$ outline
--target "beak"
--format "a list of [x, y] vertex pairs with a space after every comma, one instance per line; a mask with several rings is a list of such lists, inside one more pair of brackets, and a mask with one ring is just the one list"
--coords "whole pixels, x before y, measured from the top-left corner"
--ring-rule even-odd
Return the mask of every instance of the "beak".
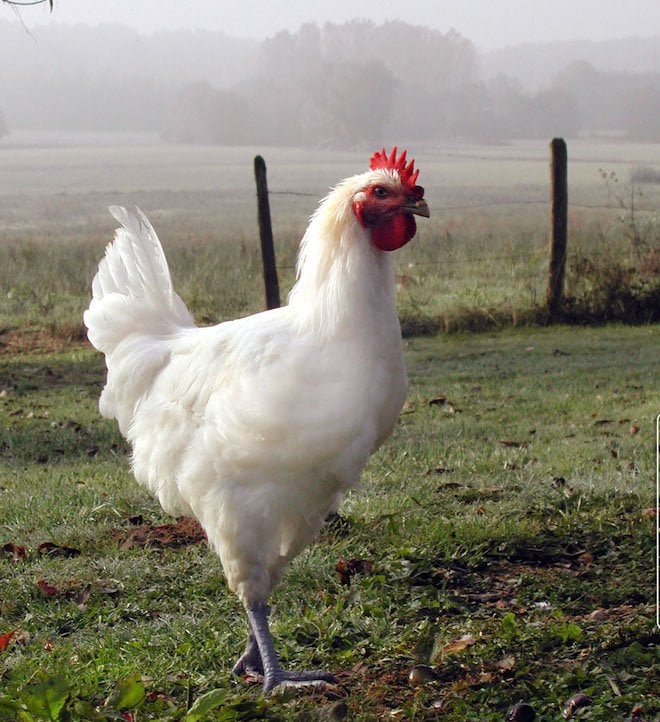
[[409, 213], [420, 216], [428, 218], [430, 217], [430, 211], [428, 206], [424, 198], [419, 198], [421, 199], [407, 201], [403, 206], [403, 211]]

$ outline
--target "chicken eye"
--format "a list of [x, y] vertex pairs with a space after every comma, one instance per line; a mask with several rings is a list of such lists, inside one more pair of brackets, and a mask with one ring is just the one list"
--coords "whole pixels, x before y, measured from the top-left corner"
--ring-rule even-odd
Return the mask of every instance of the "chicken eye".
[[374, 193], [376, 197], [383, 199], [387, 197], [388, 196], [388, 192], [385, 187], [379, 186], [375, 186], [373, 190]]

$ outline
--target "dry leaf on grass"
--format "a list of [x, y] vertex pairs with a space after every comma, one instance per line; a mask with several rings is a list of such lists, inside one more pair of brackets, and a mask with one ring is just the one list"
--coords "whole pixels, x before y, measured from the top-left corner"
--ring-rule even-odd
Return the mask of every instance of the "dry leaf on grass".
[[445, 655], [455, 654], [461, 652], [475, 644], [476, 640], [473, 635], [468, 633], [444, 646], [442, 650]]

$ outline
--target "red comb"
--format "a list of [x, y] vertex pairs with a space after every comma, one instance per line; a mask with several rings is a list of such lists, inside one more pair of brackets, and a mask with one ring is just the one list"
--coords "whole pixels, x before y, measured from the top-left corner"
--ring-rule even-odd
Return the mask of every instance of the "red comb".
[[397, 150], [396, 145], [388, 156], [384, 148], [380, 151], [375, 152], [370, 161], [370, 169], [374, 170], [382, 168], [397, 171], [403, 184], [411, 188], [415, 186], [419, 171], [414, 169], [414, 159], [406, 165], [406, 151], [404, 150], [400, 157], [396, 159]]

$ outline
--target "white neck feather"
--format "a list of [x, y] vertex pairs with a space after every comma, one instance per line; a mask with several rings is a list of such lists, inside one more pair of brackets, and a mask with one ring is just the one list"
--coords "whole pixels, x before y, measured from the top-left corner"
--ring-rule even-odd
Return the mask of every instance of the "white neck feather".
[[323, 200], [313, 216], [302, 240], [297, 266], [297, 281], [289, 296], [289, 304], [299, 322], [301, 331], [306, 330], [322, 336], [371, 329], [378, 331], [384, 323], [398, 327], [396, 308], [394, 277], [391, 254], [377, 249], [371, 242], [371, 232], [361, 226], [352, 209], [352, 198], [365, 179], [362, 175], [345, 180]]

